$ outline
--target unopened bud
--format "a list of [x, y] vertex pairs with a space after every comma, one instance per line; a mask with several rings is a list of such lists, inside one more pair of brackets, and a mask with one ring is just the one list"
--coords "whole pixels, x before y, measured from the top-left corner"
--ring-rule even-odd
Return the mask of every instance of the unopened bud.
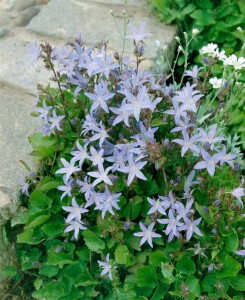
[[241, 32], [243, 31], [241, 27], [237, 27], [237, 29], [240, 33]]
[[180, 39], [177, 35], [175, 38], [177, 41], [178, 42], [180, 42]]
[[110, 10], [110, 13], [113, 17], [114, 15], [114, 10]]
[[118, 52], [114, 52], [113, 55], [116, 60], [119, 60], [119, 56]]

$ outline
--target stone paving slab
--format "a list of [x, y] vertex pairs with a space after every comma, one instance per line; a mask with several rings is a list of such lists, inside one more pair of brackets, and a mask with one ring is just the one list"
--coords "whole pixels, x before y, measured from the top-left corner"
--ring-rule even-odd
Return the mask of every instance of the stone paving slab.
[[26, 98], [18, 99], [16, 95], [5, 95], [1, 93], [0, 98], [0, 159], [0, 208], [11, 199], [16, 199], [16, 193], [19, 187], [19, 183], [28, 172], [20, 162], [20, 160], [27, 161], [31, 168], [35, 168], [35, 159], [28, 155], [31, 151], [31, 147], [28, 142], [28, 136], [36, 130], [38, 126], [36, 118], [31, 117], [30, 114], [32, 110], [32, 104], [33, 102], [32, 97], [24, 96]]
[[15, 90], [19, 90], [23, 92], [31, 94], [35, 94], [36, 87], [36, 83], [47, 84], [48, 80], [51, 75], [49, 72], [44, 69], [41, 62], [34, 67], [33, 68], [28, 60], [26, 46], [30, 41], [23, 41], [17, 38], [14, 39], [10, 37], [10, 38], [4, 40], [0, 40], [0, 82], [10, 86]]
[[[120, 12], [120, 17], [117, 18], [119, 24], [119, 28], [123, 29], [123, 20], [121, 12], [124, 7], [123, 0], [110, 1], [108, 0], [103, 1], [69, 0], [51, 0], [42, 10], [37, 16], [33, 18], [27, 27], [27, 29], [34, 33], [53, 37], [54, 38], [61, 38], [69, 40], [74, 39], [80, 32], [88, 44], [93, 44], [107, 38], [109, 39], [109, 50], [116, 51], [122, 49], [122, 41], [118, 32], [117, 32], [114, 20], [109, 10], [114, 10], [116, 15]], [[129, 1], [135, 5], [125, 6], [130, 19], [135, 26], [139, 26], [142, 22], [147, 21], [147, 26], [146, 31], [154, 34], [147, 41], [146, 59], [154, 59], [156, 55], [156, 47], [155, 40], [160, 40], [164, 46], [171, 43], [176, 33], [176, 27], [165, 25], [152, 16], [150, 11], [146, 4], [145, 0], [139, 1]], [[126, 54], [132, 53], [133, 49], [133, 42], [128, 40], [126, 43]]]

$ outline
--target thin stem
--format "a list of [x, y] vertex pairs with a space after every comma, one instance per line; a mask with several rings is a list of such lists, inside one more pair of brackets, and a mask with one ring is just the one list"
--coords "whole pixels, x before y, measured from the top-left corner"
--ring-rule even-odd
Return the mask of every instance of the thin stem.
[[167, 179], [164, 167], [162, 167], [162, 168], [164, 179], [166, 190], [167, 195], [168, 193], [169, 189], [168, 191], [168, 186]]

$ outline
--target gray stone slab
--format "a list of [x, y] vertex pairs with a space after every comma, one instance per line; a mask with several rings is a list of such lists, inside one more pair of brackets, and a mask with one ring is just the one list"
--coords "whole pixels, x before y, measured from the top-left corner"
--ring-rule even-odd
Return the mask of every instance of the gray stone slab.
[[[122, 41], [116, 29], [115, 23], [110, 13], [111, 9], [117, 12], [121, 13], [122, 9], [122, 5], [117, 4], [124, 1], [108, 1], [64, 0], [51, 0], [42, 10], [37, 16], [33, 18], [27, 27], [27, 29], [37, 34], [50, 36], [54, 38], [74, 39], [80, 32], [89, 45], [107, 38], [109, 39], [109, 50], [116, 51], [122, 49]], [[167, 26], [157, 20], [151, 13], [149, 9], [145, 6], [146, 1], [142, 0], [140, 4], [136, 4], [141, 1], [136, 1], [134, 5], [128, 5], [127, 10], [130, 20], [134, 25], [139, 26], [142, 22], [147, 21], [147, 26], [146, 31], [154, 35], [147, 40], [146, 58], [153, 59], [156, 54], [156, 47], [155, 40], [159, 40], [163, 46], [170, 44], [173, 40], [177, 30], [175, 26]], [[131, 47], [133, 41], [127, 41], [126, 50], [131, 52], [133, 47]], [[123, 16], [117, 18], [120, 28], [123, 29]]]
[[48, 83], [48, 79], [52, 76], [49, 72], [45, 70], [41, 62], [36, 65], [35, 68], [31, 66], [30, 62], [28, 60], [26, 46], [29, 42], [22, 41], [17, 38], [13, 39], [9, 38], [7, 39], [1, 39], [0, 42], [0, 82], [10, 86], [16, 90], [20, 90], [31, 94], [35, 93], [37, 83], [45, 84]]
[[36, 169], [34, 158], [29, 155], [31, 148], [28, 141], [28, 136], [38, 128], [38, 124], [36, 119], [30, 116], [32, 109], [32, 97], [30, 96], [25, 99], [19, 99], [16, 96], [4, 95], [1, 92], [0, 97], [0, 171], [0, 207], [1, 207], [8, 203], [11, 199], [16, 200], [17, 193], [19, 186], [19, 182], [29, 173], [20, 162], [21, 159], [26, 162], [32, 169]]

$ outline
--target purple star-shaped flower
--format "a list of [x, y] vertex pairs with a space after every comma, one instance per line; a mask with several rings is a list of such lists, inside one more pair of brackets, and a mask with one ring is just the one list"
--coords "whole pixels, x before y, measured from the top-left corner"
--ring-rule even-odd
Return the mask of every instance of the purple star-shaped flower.
[[156, 238], [161, 237], [161, 235], [154, 232], [153, 233], [153, 228], [155, 224], [156, 223], [151, 223], [148, 227], [148, 228], [142, 223], [140, 222], [139, 224], [142, 231], [143, 232], [138, 232], [133, 234], [135, 235], [133, 236], [142, 237], [141, 241], [140, 242], [140, 246], [141, 246], [147, 241], [149, 245], [153, 248], [152, 239], [152, 238]]
[[207, 152], [203, 149], [201, 149], [201, 153], [202, 157], [204, 160], [200, 162], [197, 163], [194, 167], [194, 169], [207, 169], [208, 173], [212, 176], [214, 175], [215, 171], [216, 164], [218, 163], [220, 159], [220, 155], [219, 153], [215, 154], [212, 156]]
[[131, 24], [128, 25], [129, 28], [132, 33], [131, 35], [126, 35], [125, 39], [126, 38], [129, 39], [133, 39], [135, 42], [137, 44], [142, 41], [146, 38], [152, 36], [152, 34], [148, 33], [144, 33], [145, 27], [147, 23], [145, 22], [143, 23], [142, 23], [139, 29], [138, 29]]

